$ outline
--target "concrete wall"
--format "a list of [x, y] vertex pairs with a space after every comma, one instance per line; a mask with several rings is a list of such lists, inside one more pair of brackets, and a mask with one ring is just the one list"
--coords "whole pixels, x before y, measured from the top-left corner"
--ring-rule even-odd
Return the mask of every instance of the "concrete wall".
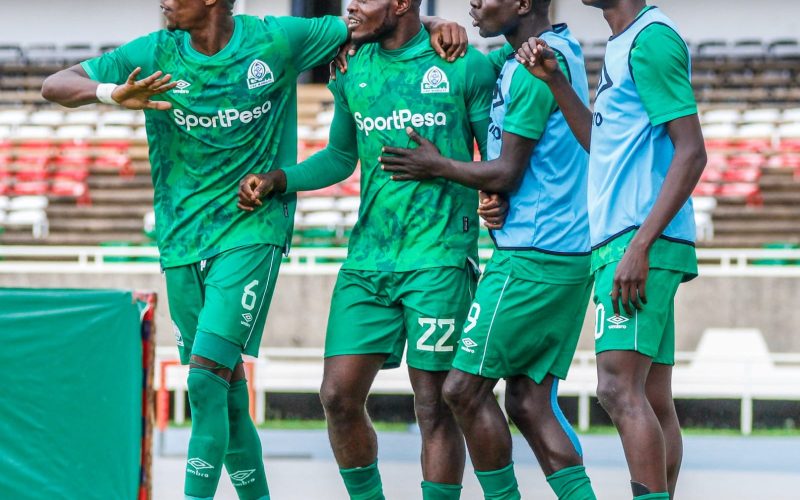
[[[676, 300], [677, 349], [690, 351], [695, 349], [704, 330], [713, 327], [747, 327], [761, 329], [771, 352], [800, 352], [800, 308], [796, 307], [797, 297], [800, 297], [800, 278], [755, 277], [741, 278], [701, 277], [681, 287]], [[336, 275], [298, 275], [282, 273], [279, 278], [273, 302], [269, 312], [263, 345], [286, 347], [319, 347], [323, 345], [329, 302]], [[83, 288], [113, 288], [155, 290], [159, 295], [157, 321], [158, 341], [159, 345], [172, 345], [173, 341], [163, 277], [159, 274], [133, 275], [104, 273], [100, 274], [0, 274], [0, 287]], [[594, 307], [588, 307], [579, 349], [593, 349]]]

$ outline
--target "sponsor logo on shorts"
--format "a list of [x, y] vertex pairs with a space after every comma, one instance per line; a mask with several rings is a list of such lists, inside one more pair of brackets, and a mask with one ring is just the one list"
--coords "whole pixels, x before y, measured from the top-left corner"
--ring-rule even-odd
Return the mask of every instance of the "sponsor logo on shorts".
[[182, 79], [177, 81], [174, 89], [172, 90], [173, 94], [188, 94], [189, 92], [188, 88], [192, 84]]
[[176, 341], [177, 346], [181, 346], [180, 347], [184, 346], [184, 341], [183, 341], [181, 332], [177, 324], [173, 321], [172, 323], [173, 327], [173, 331]]
[[462, 350], [469, 353], [474, 354], [474, 347], [478, 346], [479, 345], [475, 341], [470, 338], [463, 338], [461, 341], [462, 344], [461, 349]]
[[449, 81], [443, 70], [436, 66], [433, 66], [428, 69], [423, 78], [421, 85], [421, 94], [442, 93], [449, 93], [450, 90]]
[[187, 467], [187, 472], [194, 475], [201, 477], [208, 478], [209, 474], [207, 472], [203, 472], [207, 469], [214, 469], [214, 466], [200, 458], [194, 457], [196, 458], [190, 458], [187, 462], [190, 467]]
[[249, 469], [247, 470], [243, 470], [237, 471], [229, 475], [235, 486], [244, 486], [252, 483], [255, 481], [255, 477], [252, 477], [256, 469]]
[[249, 89], [252, 90], [274, 82], [274, 77], [273, 73], [267, 64], [260, 60], [256, 59], [251, 64], [248, 70], [247, 83]]
[[630, 318], [625, 317], [620, 315], [614, 315], [607, 319], [607, 323], [608, 322], [613, 324], [607, 328], [612, 329], [627, 329], [627, 325], [624, 324], [629, 321]]

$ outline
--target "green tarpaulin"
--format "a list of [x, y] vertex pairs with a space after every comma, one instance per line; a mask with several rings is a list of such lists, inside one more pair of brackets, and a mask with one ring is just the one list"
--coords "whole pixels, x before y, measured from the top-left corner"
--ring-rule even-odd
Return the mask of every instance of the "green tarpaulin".
[[142, 353], [141, 314], [144, 304], [136, 300], [132, 292], [107, 290], [54, 290], [0, 289], [0, 499], [133, 500], [139, 494], [142, 427]]

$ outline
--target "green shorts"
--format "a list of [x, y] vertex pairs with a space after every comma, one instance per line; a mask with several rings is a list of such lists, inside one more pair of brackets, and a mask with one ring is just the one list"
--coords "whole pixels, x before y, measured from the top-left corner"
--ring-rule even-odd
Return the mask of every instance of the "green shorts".
[[633, 316], [627, 315], [620, 303], [620, 316], [615, 316], [610, 294], [612, 290], [614, 276], [618, 263], [611, 263], [597, 270], [595, 274], [595, 291], [593, 300], [596, 306], [595, 341], [595, 349], [596, 353], [612, 350], [624, 350], [635, 351], [651, 358], [654, 363], [674, 365], [675, 339], [674, 316], [674, 298], [678, 288], [684, 278], [685, 272], [650, 268], [646, 283], [646, 293], [647, 301], [642, 310], [634, 310]]
[[560, 263], [562, 269], [573, 269], [565, 274], [569, 279], [551, 278], [542, 274], [542, 260], [560, 258], [540, 255], [535, 258], [519, 255], [523, 252], [506, 252], [496, 251], [487, 267], [464, 325], [453, 367], [465, 372], [493, 379], [524, 375], [539, 383], [549, 374], [561, 379], [566, 377], [575, 352], [591, 291], [592, 280], [589, 270], [589, 256], [561, 258], [574, 260], [572, 265]]
[[399, 367], [407, 341], [407, 364], [414, 368], [429, 371], [445, 371], [450, 369], [458, 335], [456, 330], [463, 322], [473, 296], [477, 279], [477, 271], [468, 263], [462, 268], [446, 267], [404, 272], [361, 271], [344, 269], [340, 271], [333, 293], [325, 345], [325, 357], [359, 354], [388, 354], [384, 368]]
[[182, 364], [188, 364], [192, 354], [211, 359], [230, 368], [234, 368], [242, 353], [257, 357], [266, 318], [282, 258], [281, 248], [273, 245], [260, 244], [231, 249], [206, 260], [165, 270], [169, 308], [173, 323], [174, 332]]

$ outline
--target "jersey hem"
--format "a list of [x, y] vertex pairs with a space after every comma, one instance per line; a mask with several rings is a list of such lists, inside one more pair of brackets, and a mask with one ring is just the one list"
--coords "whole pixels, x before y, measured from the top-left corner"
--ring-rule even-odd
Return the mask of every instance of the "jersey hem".
[[650, 118], [650, 122], [652, 126], [658, 126], [680, 118], [697, 114], [697, 109], [696, 105], [692, 104], [681, 109], [661, 114], [655, 117]]
[[279, 244], [272, 242], [254, 242], [240, 245], [236, 245], [229, 247], [225, 247], [217, 251], [207, 255], [199, 256], [194, 256], [190, 258], [180, 259], [176, 259], [169, 262], [166, 258], [160, 260], [162, 270], [194, 264], [201, 261], [213, 258], [225, 252], [241, 248], [260, 245], [273, 246], [280, 249], [283, 254], [283, 249], [287, 246], [283, 243]]

